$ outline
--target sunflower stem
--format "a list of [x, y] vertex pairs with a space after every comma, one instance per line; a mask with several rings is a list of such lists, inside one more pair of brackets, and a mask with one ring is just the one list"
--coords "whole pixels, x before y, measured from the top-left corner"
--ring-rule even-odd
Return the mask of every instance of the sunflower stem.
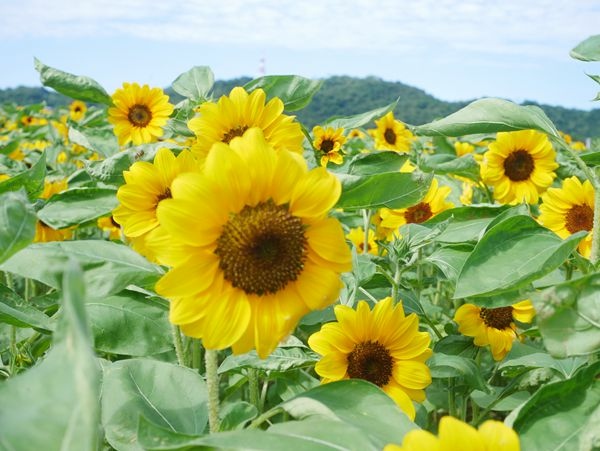
[[259, 387], [259, 379], [258, 370], [254, 368], [248, 368], [247, 373], [248, 382], [249, 396], [250, 403], [256, 407], [258, 412], [261, 412], [260, 406]]
[[368, 252], [369, 234], [369, 230], [371, 215], [371, 210], [369, 209], [363, 209], [362, 211], [363, 221], [363, 225], [364, 233], [362, 254], [367, 254]]
[[219, 431], [219, 383], [217, 370], [218, 368], [218, 351], [207, 349], [205, 353], [206, 376], [206, 380], [208, 396], [208, 411], [209, 427], [210, 433], [215, 433]]
[[448, 412], [450, 416], [456, 417], [455, 395], [454, 386], [454, 381], [451, 377], [448, 380]]
[[191, 344], [191, 367], [199, 370], [201, 369], [202, 359], [202, 353], [203, 349], [200, 340], [194, 338]]
[[285, 411], [283, 408], [278, 406], [273, 408], [259, 416], [253, 421], [252, 421], [248, 427], [248, 429], [255, 429], [274, 416]]
[[392, 287], [392, 299], [394, 303], [398, 302], [399, 295], [398, 294], [401, 276], [402, 272], [399, 264], [396, 264]]
[[259, 410], [261, 413], [264, 409], [265, 404], [268, 391], [269, 383], [268, 377], [263, 383], [261, 391]]
[[174, 345], [179, 366], [185, 366], [185, 358], [183, 350], [183, 343], [179, 328], [176, 324], [172, 324], [171, 327]]

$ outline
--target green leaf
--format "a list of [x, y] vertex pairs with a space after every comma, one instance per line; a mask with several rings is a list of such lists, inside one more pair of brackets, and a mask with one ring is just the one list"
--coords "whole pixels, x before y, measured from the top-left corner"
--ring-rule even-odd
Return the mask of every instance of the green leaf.
[[107, 184], [119, 186], [125, 183], [123, 175], [123, 171], [128, 170], [135, 160], [135, 151], [123, 151], [125, 152], [120, 152], [104, 160], [100, 161], [88, 162], [86, 169], [87, 173], [93, 178]]
[[595, 35], [589, 37], [580, 43], [576, 46], [570, 51], [570, 55], [572, 58], [587, 62], [592, 61], [600, 61], [600, 35]]
[[245, 354], [239, 355], [231, 355], [225, 358], [218, 369], [219, 375], [234, 370], [238, 371], [244, 368], [253, 368], [268, 371], [283, 372], [298, 368], [302, 368], [314, 365], [319, 359], [318, 355], [309, 350], [297, 348], [277, 348], [265, 359], [259, 358], [255, 351], [251, 351]]
[[596, 151], [594, 152], [590, 152], [582, 153], [580, 156], [583, 161], [589, 166], [596, 166], [600, 165], [600, 151]]
[[489, 296], [515, 290], [527, 286], [535, 280], [551, 272], [565, 261], [586, 233], [582, 232], [573, 235], [563, 240], [549, 230], [541, 226], [529, 216], [518, 215], [509, 217], [490, 228], [479, 242], [463, 266], [457, 281], [454, 298], [463, 298], [473, 296]]
[[52, 320], [46, 315], [32, 306], [28, 304], [19, 296], [7, 287], [0, 284], [0, 322], [1, 322], [24, 328], [27, 327], [32, 327], [46, 331], [51, 331], [55, 328]]
[[458, 137], [471, 134], [534, 129], [558, 137], [558, 132], [554, 125], [542, 110], [536, 106], [521, 106], [509, 101], [493, 98], [486, 98], [475, 101], [458, 111], [444, 118], [416, 127], [417, 134], [429, 136], [441, 136]]
[[83, 127], [73, 123], [69, 128], [68, 138], [72, 143], [80, 145], [105, 157], [109, 157], [119, 152], [120, 150], [117, 139], [112, 129], [113, 128], [99, 127]]
[[402, 154], [391, 151], [374, 151], [369, 153], [356, 155], [349, 164], [348, 170], [348, 174], [363, 176], [374, 175], [383, 173], [398, 172], [408, 158], [408, 154]]
[[75, 259], [82, 267], [84, 272], [83, 276], [88, 292], [88, 299], [99, 299], [122, 290], [131, 284], [142, 286], [153, 286], [157, 279], [162, 275], [162, 271], [125, 245], [99, 240], [90, 240], [86, 241], [73, 241], [40, 243], [32, 244], [14, 255], [0, 266], [0, 270], [14, 273], [20, 276], [37, 280], [58, 289], [69, 258]]
[[34, 59], [35, 70], [39, 72], [40, 76], [40, 80], [43, 85], [53, 88], [58, 92], [74, 99], [96, 103], [100, 103], [108, 105], [112, 105], [112, 99], [100, 84], [88, 77], [82, 76], [77, 76], [45, 65], [35, 57]]
[[574, 357], [563, 359], [556, 359], [544, 352], [540, 349], [517, 342], [513, 344], [512, 349], [503, 361], [498, 366], [498, 370], [511, 370], [514, 372], [526, 368], [550, 368], [556, 371], [563, 378], [567, 379], [573, 376], [574, 372], [580, 367], [586, 363], [588, 359], [581, 357]]
[[600, 404], [600, 379], [596, 379], [600, 371], [600, 362], [596, 363], [580, 371], [571, 379], [545, 385], [538, 390], [532, 397], [519, 411], [512, 426], [520, 436], [521, 446], [523, 450], [568, 451], [578, 451], [581, 432], [585, 429], [591, 414], [595, 412]]
[[115, 362], [105, 367], [102, 394], [102, 424], [105, 430], [106, 438], [110, 445], [120, 450], [139, 450], [146, 449], [138, 444], [138, 419], [142, 416], [154, 424], [176, 433], [195, 435], [203, 435], [207, 420], [207, 398], [205, 382], [197, 371], [165, 362], [145, 359], [131, 359]]
[[229, 403], [222, 405], [219, 413], [221, 420], [219, 425], [221, 431], [225, 431], [238, 429], [242, 429], [245, 425], [247, 423], [258, 415], [258, 409], [253, 405], [244, 401], [238, 401], [233, 403]]
[[37, 213], [38, 218], [51, 227], [56, 229], [60, 229], [75, 225], [82, 224], [110, 214], [113, 209], [117, 207], [118, 203], [116, 196], [116, 190], [105, 188], [73, 188], [53, 196], [47, 202]]
[[11, 191], [17, 191], [24, 187], [30, 200], [36, 199], [42, 192], [44, 187], [44, 182], [46, 174], [46, 155], [44, 151], [34, 165], [27, 170], [15, 176], [1, 182], [0, 183], [0, 194]]
[[92, 301], [88, 301], [87, 306], [91, 327], [94, 337], [95, 348], [100, 351], [115, 354], [135, 356], [147, 356], [165, 352], [173, 349], [171, 330], [166, 309], [157, 303], [153, 302], [141, 293], [130, 291], [123, 291], [121, 293]]
[[464, 357], [456, 355], [449, 355], [441, 353], [436, 353], [427, 361], [427, 365], [430, 369], [432, 378], [448, 378], [463, 377], [472, 389], [478, 389], [485, 392], [490, 391], [484, 380], [478, 367], [474, 360]]
[[191, 99], [197, 102], [206, 99], [214, 84], [214, 75], [209, 66], [196, 66], [178, 76], [172, 84], [173, 90], [184, 97]]
[[84, 305], [84, 288], [81, 270], [71, 262], [62, 281], [63, 298], [61, 316], [54, 338], [53, 346], [41, 363], [10, 379], [0, 385], [0, 448], [9, 450], [28, 449], [93, 451], [97, 449], [99, 427], [100, 370], [92, 351], [90, 336], [86, 321]]
[[380, 174], [363, 176], [355, 175], [337, 174], [342, 183], [342, 193], [336, 207], [348, 210], [354, 210], [366, 208], [374, 209], [383, 207], [392, 208], [405, 208], [419, 203], [427, 193], [431, 184], [432, 174], [391, 172]]
[[433, 154], [435, 155], [423, 156], [420, 161], [419, 168], [425, 172], [434, 172], [438, 175], [449, 174], [456, 176], [466, 177], [473, 180], [479, 180], [480, 170], [479, 163], [474, 159], [473, 155], [468, 154], [458, 158], [454, 155], [448, 154]]
[[425, 260], [432, 263], [442, 271], [446, 278], [455, 282], [466, 260], [470, 254], [470, 251], [448, 247], [442, 247], [437, 249], [430, 255]]
[[0, 195], [0, 263], [4, 261], [17, 252], [25, 247], [33, 241], [35, 234], [36, 217], [32, 207], [23, 191], [17, 192], [10, 192]]
[[600, 274], [593, 274], [583, 278], [569, 281], [534, 293], [531, 298], [537, 313], [537, 323], [545, 345], [551, 355], [562, 358], [572, 356], [593, 354], [600, 351], [600, 295]]
[[275, 75], [261, 77], [253, 80], [244, 85], [244, 89], [249, 92], [259, 88], [263, 89], [266, 93], [269, 100], [275, 97], [281, 98], [285, 111], [295, 111], [303, 108], [310, 103], [313, 96], [321, 87], [322, 81], [308, 79], [303, 77], [292, 75]]
[[323, 125], [324, 127], [341, 128], [348, 130], [361, 127], [375, 120], [380, 118], [389, 112], [394, 110], [397, 105], [399, 98], [396, 101], [388, 105], [363, 113], [355, 115], [342, 117], [335, 117], [327, 120]]
[[[532, 395], [526, 391], [518, 391], [504, 397], [505, 387], [493, 387], [490, 393], [486, 393], [479, 390], [474, 390], [470, 395], [471, 399], [480, 407], [485, 408], [492, 406], [490, 410], [498, 412], [508, 412], [515, 409], [528, 400]], [[502, 398], [498, 402], [498, 398]]]

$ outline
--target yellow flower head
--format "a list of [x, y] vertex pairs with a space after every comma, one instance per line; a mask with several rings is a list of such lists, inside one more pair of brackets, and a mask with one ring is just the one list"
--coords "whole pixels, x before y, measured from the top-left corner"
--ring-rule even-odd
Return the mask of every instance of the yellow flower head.
[[55, 229], [51, 227], [39, 220], [38, 220], [36, 224], [36, 229], [35, 233], [34, 242], [48, 242], [69, 240], [73, 235], [72, 229]]
[[429, 191], [420, 203], [411, 207], [402, 209], [381, 209], [381, 226], [388, 228], [397, 228], [408, 223], [420, 223], [424, 222], [443, 211], [454, 207], [454, 204], [445, 200], [452, 190], [448, 186], [438, 187], [438, 180], [433, 178]]
[[364, 139], [366, 135], [365, 134], [364, 132], [359, 129], [353, 129], [349, 132], [348, 137], [350, 139], [355, 139], [353, 138], [360, 139]]
[[69, 109], [69, 115], [71, 120], [78, 122], [84, 117], [87, 110], [87, 108], [84, 102], [76, 100], [70, 104]]
[[513, 132], [501, 132], [497, 134], [496, 141], [490, 144], [481, 166], [481, 176], [484, 182], [494, 188], [494, 196], [500, 203], [513, 205], [523, 202], [531, 204], [537, 203], [540, 194], [546, 190], [552, 183], [556, 175], [554, 171], [558, 166], [555, 160], [555, 152], [545, 134], [532, 130], [524, 130]]
[[326, 166], [328, 161], [330, 161], [336, 164], [343, 164], [343, 157], [341, 152], [343, 144], [347, 141], [343, 135], [344, 129], [340, 128], [334, 129], [330, 127], [324, 129], [320, 126], [315, 126], [313, 129], [314, 140], [313, 141], [313, 145], [319, 152], [321, 156], [320, 160], [321, 166]]
[[475, 151], [475, 147], [471, 144], [467, 142], [463, 142], [458, 141], [454, 142], [454, 146], [457, 156], [460, 157], [470, 153], [472, 153]]
[[161, 88], [151, 88], [146, 84], [141, 86], [137, 83], [123, 83], [123, 87], [116, 90], [112, 97], [114, 106], [108, 109], [108, 121], [114, 125], [114, 132], [121, 146], [131, 142], [135, 145], [154, 142], [163, 135], [163, 128], [174, 109], [173, 105], [169, 103], [169, 98]]
[[106, 217], [102, 217], [97, 220], [97, 225], [103, 232], [107, 234], [110, 240], [120, 240], [120, 228], [119, 224], [115, 222], [112, 216], [108, 216]]
[[411, 143], [414, 139], [414, 135], [406, 127], [403, 123], [395, 119], [393, 114], [390, 110], [385, 116], [375, 121], [376, 129], [370, 131], [375, 141], [375, 148], [378, 150], [393, 150], [403, 152], [407, 152], [410, 148]]
[[564, 180], [561, 188], [549, 188], [542, 196], [542, 202], [540, 210], [539, 222], [554, 232], [563, 239], [577, 232], [584, 230], [590, 232], [580, 243], [578, 247], [579, 251], [584, 257], [589, 258], [591, 253], [591, 249], [594, 209], [594, 190], [592, 184], [587, 180], [582, 184], [577, 177], [571, 177]]
[[438, 438], [428, 431], [416, 429], [410, 431], [404, 436], [402, 445], [387, 445], [383, 451], [520, 451], [520, 445], [518, 435], [502, 422], [491, 420], [484, 422], [477, 430], [466, 423], [447, 415], [440, 420]]
[[10, 178], [10, 176], [6, 174], [0, 174], [0, 182], [1, 182]]
[[44, 183], [44, 188], [42, 193], [39, 197], [42, 199], [48, 199], [55, 194], [62, 192], [66, 190], [68, 186], [67, 179], [62, 179], [51, 181], [46, 179]]
[[432, 382], [429, 369], [424, 362], [433, 354], [429, 348], [430, 338], [428, 333], [418, 331], [419, 321], [415, 313], [405, 316], [401, 302], [393, 306], [392, 298], [388, 297], [377, 303], [371, 312], [367, 301], [359, 301], [356, 310], [344, 305], [336, 305], [334, 309], [337, 321], [323, 325], [320, 331], [310, 336], [308, 342], [309, 346], [323, 357], [315, 366], [315, 370], [322, 378], [323, 383], [349, 378], [364, 379], [382, 388], [412, 420], [415, 416], [415, 408], [412, 401], [422, 402], [426, 399], [424, 389]]
[[[346, 236], [356, 248], [358, 253], [360, 254], [365, 252], [364, 237], [365, 233], [362, 227], [352, 228]], [[378, 247], [375, 241], [375, 233], [372, 229], [368, 229], [368, 236], [367, 247], [366, 252], [376, 255], [378, 255]]]
[[513, 319], [523, 323], [531, 323], [535, 313], [531, 301], [525, 300], [511, 306], [492, 308], [485, 308], [470, 304], [465, 304], [458, 308], [453, 319], [459, 324], [459, 332], [466, 336], [474, 337], [474, 344], [478, 346], [490, 346], [493, 358], [497, 361], [502, 360], [511, 349], [513, 341], [517, 338], [516, 329]]
[[206, 349], [223, 349], [231, 346], [234, 353], [241, 354], [255, 348], [260, 358], [265, 358], [295, 326], [300, 317], [314, 309], [322, 309], [335, 301], [341, 288], [340, 273], [351, 269], [351, 254], [338, 221], [327, 216], [341, 194], [341, 185], [338, 179], [321, 167], [309, 171], [301, 155], [283, 150], [276, 151], [268, 142], [259, 128], [252, 128], [228, 144], [216, 143], [207, 156], [201, 175], [184, 174], [175, 179], [171, 188], [172, 199], [164, 200], [158, 207], [158, 220], [171, 238], [166, 251], [172, 268], [156, 285], [157, 292], [171, 300], [170, 320], [189, 336], [201, 338]]
[[68, 156], [66, 152], [62, 151], [57, 156], [57, 163], [62, 164], [67, 162], [68, 160]]
[[393, 241], [394, 237], [401, 238], [401, 235], [397, 232], [398, 228], [396, 227], [386, 227], [382, 226], [383, 219], [381, 214], [383, 209], [380, 209], [373, 213], [371, 217], [371, 222], [375, 227], [375, 239], [382, 241]]
[[205, 102], [198, 108], [199, 116], [192, 119], [188, 122], [188, 127], [197, 135], [197, 141], [191, 150], [201, 158], [205, 157], [213, 144], [220, 142], [227, 144], [235, 137], [243, 135], [246, 130], [253, 127], [257, 127], [261, 129], [268, 144], [276, 150], [286, 149], [301, 154], [303, 150], [302, 143], [304, 137], [299, 123], [295, 121], [295, 117], [282, 114], [284, 109], [284, 103], [278, 98], [274, 98], [266, 103], [266, 93], [261, 89], [257, 89], [248, 94], [243, 87], [234, 87], [228, 96], [223, 96], [216, 102]]

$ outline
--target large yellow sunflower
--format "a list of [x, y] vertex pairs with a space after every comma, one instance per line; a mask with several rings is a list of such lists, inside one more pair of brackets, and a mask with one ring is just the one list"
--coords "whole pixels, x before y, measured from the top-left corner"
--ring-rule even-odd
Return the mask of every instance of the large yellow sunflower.
[[424, 362], [433, 354], [429, 348], [430, 338], [428, 333], [418, 331], [418, 318], [415, 313], [405, 316], [401, 302], [393, 306], [392, 298], [388, 297], [378, 302], [371, 311], [366, 301], [360, 301], [356, 310], [344, 305], [337, 305], [334, 309], [337, 321], [323, 325], [320, 331], [310, 336], [307, 344], [323, 357], [315, 366], [315, 370], [322, 378], [323, 383], [348, 378], [357, 378], [366, 380], [382, 388], [412, 420], [415, 416], [415, 408], [412, 401], [422, 402], [426, 399], [424, 389], [432, 382], [429, 369]]
[[387, 228], [397, 228], [408, 223], [422, 223], [443, 211], [454, 207], [454, 204], [445, 200], [452, 190], [448, 186], [438, 187], [438, 181], [434, 177], [428, 192], [422, 201], [416, 205], [407, 208], [399, 209], [381, 209], [380, 214], [382, 219], [380, 226]]
[[153, 142], [163, 135], [163, 128], [174, 109], [173, 105], [169, 103], [169, 98], [160, 87], [151, 88], [146, 84], [142, 86], [136, 83], [123, 83], [123, 88], [118, 88], [112, 96], [114, 106], [108, 109], [108, 121], [114, 125], [114, 132], [121, 146], [131, 142], [135, 145]]
[[274, 98], [265, 104], [267, 94], [261, 89], [257, 89], [248, 94], [243, 87], [234, 87], [228, 96], [223, 96], [216, 102], [205, 102], [198, 108], [199, 116], [188, 121], [188, 126], [196, 135], [197, 141], [191, 150], [203, 159], [214, 143], [221, 142], [227, 144], [235, 137], [243, 135], [246, 130], [253, 127], [257, 127], [261, 129], [268, 144], [276, 150], [284, 149], [302, 154], [302, 142], [304, 138], [299, 122], [294, 121], [295, 117], [282, 114], [284, 109], [284, 103], [278, 98]]
[[553, 231], [563, 239], [577, 232], [584, 230], [590, 232], [580, 243], [578, 247], [579, 251], [584, 257], [589, 258], [591, 253], [592, 236], [594, 209], [594, 189], [588, 179], [582, 184], [577, 177], [571, 177], [564, 180], [561, 188], [549, 188], [542, 196], [542, 203], [540, 209], [539, 222]]
[[86, 104], [83, 101], [75, 100], [70, 104], [69, 109], [69, 115], [71, 120], [78, 122], [84, 117], [87, 110]]
[[490, 144], [488, 150], [485, 154], [481, 167], [481, 176], [483, 181], [494, 188], [494, 198], [504, 204], [517, 204], [523, 202], [531, 204], [537, 203], [540, 194], [546, 190], [552, 183], [556, 175], [554, 171], [558, 166], [555, 160], [555, 152], [546, 135], [534, 130], [525, 130], [513, 132], [501, 132], [497, 134], [496, 141]]
[[375, 141], [375, 148], [378, 150], [393, 150], [401, 152], [407, 152], [410, 148], [411, 143], [414, 139], [414, 135], [406, 127], [403, 123], [395, 119], [393, 114], [390, 110], [385, 116], [375, 121], [376, 129], [369, 130]]
[[490, 346], [493, 358], [498, 361], [503, 359], [512, 347], [513, 342], [517, 337], [514, 319], [522, 323], [531, 323], [535, 314], [531, 301], [525, 300], [511, 306], [492, 308], [485, 308], [470, 304], [465, 304], [458, 308], [453, 319], [459, 324], [459, 332], [466, 336], [474, 337], [474, 344], [478, 346]]
[[277, 151], [268, 143], [259, 128], [252, 128], [228, 144], [216, 143], [207, 156], [201, 176], [185, 173], [175, 179], [171, 188], [172, 198], [162, 201], [158, 207], [158, 220], [171, 237], [164, 251], [173, 267], [156, 285], [157, 292], [171, 299], [170, 320], [189, 336], [200, 338], [207, 349], [223, 349], [231, 346], [235, 354], [244, 353], [255, 347], [260, 358], [266, 357], [295, 326], [299, 318], [313, 309], [321, 309], [335, 301], [341, 288], [340, 273], [351, 269], [351, 256], [340, 223], [327, 215], [341, 194], [341, 185], [338, 179], [323, 168], [309, 170], [300, 155], [283, 150]]
[[344, 128], [339, 128], [335, 129], [331, 127], [325, 129], [320, 126], [315, 126], [313, 129], [313, 137], [314, 135], [313, 146], [318, 150], [320, 157], [320, 162], [322, 166], [326, 166], [329, 160], [330, 161], [336, 164], [343, 164], [342, 146], [346, 142], [346, 138], [343, 136]]
[[520, 451], [520, 445], [518, 436], [515, 431], [499, 421], [489, 420], [483, 423], [477, 430], [466, 423], [447, 415], [440, 420], [438, 438], [428, 431], [416, 429], [410, 431], [404, 436], [402, 446], [391, 444], [386, 446], [383, 451]]

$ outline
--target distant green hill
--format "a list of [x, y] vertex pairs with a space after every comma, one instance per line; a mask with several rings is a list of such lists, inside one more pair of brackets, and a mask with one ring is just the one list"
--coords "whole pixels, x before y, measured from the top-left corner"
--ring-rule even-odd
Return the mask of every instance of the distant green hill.
[[[317, 93], [310, 104], [304, 109], [294, 113], [303, 124], [310, 128], [333, 116], [344, 116], [360, 113], [386, 105], [400, 98], [395, 114], [397, 118], [410, 124], [419, 125], [450, 114], [467, 105], [470, 101], [458, 102], [447, 102], [439, 100], [420, 89], [397, 82], [387, 82], [376, 77], [358, 78], [343, 76], [334, 76], [324, 80], [322, 87]], [[538, 104], [527, 100], [526, 105], [537, 105], [543, 109], [559, 130], [570, 134], [577, 139], [600, 136], [600, 108], [588, 111]], [[22, 104], [45, 102], [50, 106], [66, 105], [71, 99], [42, 88], [19, 87], [12, 89], [0, 90], [0, 103], [12, 102]], [[235, 79], [216, 82], [213, 93], [217, 97], [228, 92], [235, 86], [243, 85], [249, 81], [249, 76]], [[168, 87], [167, 91], [175, 103], [182, 98]]]

